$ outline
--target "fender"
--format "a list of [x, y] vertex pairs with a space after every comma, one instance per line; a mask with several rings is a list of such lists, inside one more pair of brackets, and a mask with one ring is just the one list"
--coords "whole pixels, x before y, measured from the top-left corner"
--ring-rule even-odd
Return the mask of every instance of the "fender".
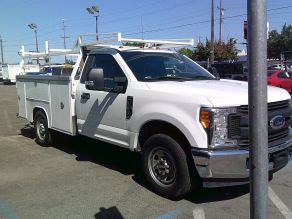
[[[184, 111], [182, 107], [174, 107], [173, 105], [164, 103], [162, 104], [152, 103], [154, 104], [149, 104], [138, 110], [133, 112], [135, 112], [131, 120], [128, 124], [129, 131], [139, 134], [141, 128], [148, 122], [155, 120], [167, 122], [176, 127], [183, 133], [189, 142], [192, 147], [202, 148], [202, 147], [206, 148], [208, 143], [207, 140], [207, 135], [203, 128], [202, 128], [200, 124], [195, 124], [200, 120], [198, 119], [199, 113], [199, 107], [197, 113], [195, 108], [192, 115]], [[160, 108], [160, 112], [156, 110]]]
[[[35, 109], [39, 109], [43, 110], [47, 118], [48, 126], [48, 128], [51, 128], [51, 119], [48, 115], [47, 110], [42, 106], [37, 105], [35, 106], [34, 107], [32, 112], [36, 111], [35, 110]], [[33, 113], [31, 116], [31, 122], [35, 121], [34, 120], [33, 117]]]

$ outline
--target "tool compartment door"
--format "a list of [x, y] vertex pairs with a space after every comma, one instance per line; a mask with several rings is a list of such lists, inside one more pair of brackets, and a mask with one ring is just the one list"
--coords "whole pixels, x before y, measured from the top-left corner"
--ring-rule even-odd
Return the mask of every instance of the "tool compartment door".
[[25, 85], [24, 81], [21, 80], [17, 82], [17, 94], [18, 110], [18, 116], [23, 118], [27, 118], [27, 114], [26, 101], [26, 92]]
[[74, 134], [74, 130], [73, 111], [72, 107], [71, 86], [71, 82], [69, 78], [69, 76], [66, 81], [66, 78], [61, 78], [64, 80], [51, 80], [49, 84], [50, 99], [51, 107], [51, 128], [52, 128], [71, 135]]

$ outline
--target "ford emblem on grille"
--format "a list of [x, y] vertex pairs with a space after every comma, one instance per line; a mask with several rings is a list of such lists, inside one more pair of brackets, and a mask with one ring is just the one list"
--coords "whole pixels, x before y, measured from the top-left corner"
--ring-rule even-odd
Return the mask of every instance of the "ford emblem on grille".
[[274, 117], [270, 120], [270, 124], [271, 128], [276, 129], [280, 129], [284, 127], [285, 123], [285, 117], [281, 116], [283, 115], [279, 115]]

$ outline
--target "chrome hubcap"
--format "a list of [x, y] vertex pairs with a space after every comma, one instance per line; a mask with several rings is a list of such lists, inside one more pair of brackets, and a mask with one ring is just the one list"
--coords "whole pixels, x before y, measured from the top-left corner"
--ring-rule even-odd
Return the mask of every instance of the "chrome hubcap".
[[148, 167], [150, 171], [150, 173], [152, 177], [156, 182], [162, 186], [166, 187], [172, 185], [174, 182], [176, 178], [176, 169], [174, 160], [172, 156], [169, 151], [163, 148], [154, 148], [150, 153], [150, 155], [148, 159]]
[[46, 131], [45, 127], [44, 122], [43, 120], [39, 120], [37, 123], [37, 131], [39, 138], [43, 139], [42, 140], [44, 139], [46, 135]]

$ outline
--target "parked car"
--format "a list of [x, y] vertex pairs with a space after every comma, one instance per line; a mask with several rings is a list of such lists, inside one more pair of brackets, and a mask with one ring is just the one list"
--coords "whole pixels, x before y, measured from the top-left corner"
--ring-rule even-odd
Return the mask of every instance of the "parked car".
[[277, 64], [273, 64], [269, 66], [268, 65], [268, 70], [279, 70], [283, 69], [283, 66], [279, 63]]
[[292, 71], [278, 70], [275, 71], [271, 70], [269, 71], [268, 72], [268, 76], [267, 81], [268, 79], [268, 84], [272, 86], [276, 86], [282, 88], [286, 90], [290, 93], [292, 92]]
[[54, 65], [44, 66], [42, 70], [42, 72], [47, 73], [53, 75], [67, 75], [67, 76], [71, 75], [73, 68], [73, 67], [74, 66], [70, 65], [64, 64], [66, 65]]
[[216, 63], [211, 66], [214, 68], [215, 68], [220, 77], [220, 78], [224, 79], [239, 80], [243, 81], [247, 81], [247, 76], [248, 72], [247, 67], [247, 63], [238, 61], [239, 62], [226, 62]]

